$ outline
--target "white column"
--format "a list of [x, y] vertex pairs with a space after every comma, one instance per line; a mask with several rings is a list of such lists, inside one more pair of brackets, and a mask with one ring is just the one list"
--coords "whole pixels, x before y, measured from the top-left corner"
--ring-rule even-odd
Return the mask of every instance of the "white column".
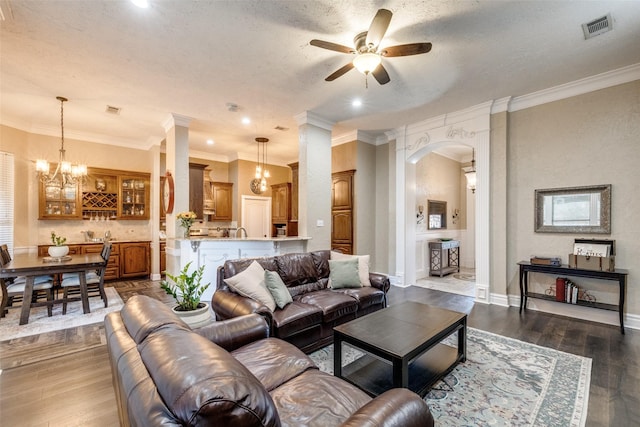
[[311, 251], [331, 248], [331, 188], [332, 184], [331, 175], [331, 130], [334, 124], [309, 112], [304, 112], [295, 117], [298, 123], [299, 141], [299, 192], [298, 231], [299, 235], [312, 238], [308, 241], [307, 250]]
[[189, 207], [189, 126], [191, 119], [187, 117], [172, 113], [168, 119], [163, 124], [166, 134], [166, 171], [170, 172], [173, 176], [175, 189], [174, 206], [173, 213], [166, 215], [166, 229], [167, 237], [171, 238], [176, 237], [181, 237], [182, 231], [176, 222], [176, 214], [183, 211], [188, 211]]
[[395, 233], [396, 247], [395, 270], [394, 276], [396, 276], [398, 281], [397, 285], [406, 286], [405, 274], [407, 253], [413, 253], [411, 250], [407, 252], [407, 237], [405, 229], [406, 225], [406, 193], [405, 189], [406, 175], [406, 160], [405, 156], [406, 136], [406, 132], [398, 132], [396, 135], [395, 178], [395, 194], [396, 216]]

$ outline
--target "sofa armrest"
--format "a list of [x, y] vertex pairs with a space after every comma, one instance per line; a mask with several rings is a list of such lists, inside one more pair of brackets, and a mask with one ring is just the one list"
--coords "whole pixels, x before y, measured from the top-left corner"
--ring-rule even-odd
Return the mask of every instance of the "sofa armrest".
[[376, 427], [381, 426], [390, 427], [394, 426], [403, 427], [427, 427], [434, 426], [434, 419], [425, 401], [421, 399], [418, 395], [407, 389], [397, 388], [388, 391], [376, 397], [349, 417], [341, 426], [344, 427]]
[[192, 329], [193, 331], [206, 338], [228, 351], [232, 351], [245, 345], [258, 340], [269, 337], [269, 327], [266, 320], [263, 316], [256, 314], [249, 314], [222, 321], [218, 321], [204, 327]]
[[270, 330], [273, 323], [273, 313], [264, 305], [252, 299], [235, 293], [227, 289], [217, 289], [214, 294], [211, 303], [212, 309], [216, 315], [216, 320], [222, 320], [229, 319], [249, 314], [256, 313], [264, 317]]
[[371, 285], [381, 290], [386, 294], [390, 288], [390, 281], [387, 275], [378, 273], [369, 273], [369, 277]]

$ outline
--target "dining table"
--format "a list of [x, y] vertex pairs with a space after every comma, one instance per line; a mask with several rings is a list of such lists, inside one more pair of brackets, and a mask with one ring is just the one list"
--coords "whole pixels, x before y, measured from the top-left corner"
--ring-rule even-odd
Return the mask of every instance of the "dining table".
[[[30, 312], [34, 281], [35, 277], [43, 275], [51, 275], [69, 273], [78, 273], [80, 285], [81, 300], [84, 314], [89, 313], [90, 309], [86, 279], [86, 271], [95, 270], [104, 265], [105, 261], [100, 254], [88, 254], [70, 255], [56, 259], [51, 257], [41, 257], [34, 254], [16, 254], [11, 261], [0, 268], [0, 279], [6, 279], [18, 276], [26, 277], [19, 325], [23, 325], [28, 323]], [[2, 287], [2, 299], [0, 307], [0, 312], [4, 312], [8, 301], [5, 280], [0, 280]], [[54, 299], [51, 304], [59, 303], [63, 301]]]

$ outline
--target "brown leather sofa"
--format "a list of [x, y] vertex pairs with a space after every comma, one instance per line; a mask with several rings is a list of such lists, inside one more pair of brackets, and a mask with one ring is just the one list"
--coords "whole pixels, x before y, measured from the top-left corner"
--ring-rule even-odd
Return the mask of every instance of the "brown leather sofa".
[[237, 294], [223, 281], [245, 270], [255, 260], [251, 259], [228, 260], [217, 270], [217, 288], [212, 299], [212, 308], [218, 319], [228, 319], [251, 313], [258, 313], [268, 318], [273, 336], [292, 343], [306, 353], [310, 353], [333, 342], [333, 327], [380, 309], [386, 307], [386, 294], [391, 286], [386, 274], [369, 273], [370, 287], [339, 289], [334, 290], [328, 287], [330, 250], [321, 250], [312, 252], [288, 254], [255, 259], [265, 270], [276, 271], [288, 289], [294, 301], [281, 309], [277, 308], [272, 312], [269, 308], [254, 300]]
[[394, 426], [413, 427], [434, 426], [434, 421], [426, 403], [416, 394], [406, 389], [392, 389], [373, 399], [350, 383], [318, 370], [311, 359], [293, 345], [269, 336], [268, 326], [263, 316], [252, 314], [216, 323], [193, 331], [163, 303], [145, 296], [135, 296], [129, 299], [121, 311], [108, 314], [105, 320], [108, 349], [121, 426], [289, 426]]

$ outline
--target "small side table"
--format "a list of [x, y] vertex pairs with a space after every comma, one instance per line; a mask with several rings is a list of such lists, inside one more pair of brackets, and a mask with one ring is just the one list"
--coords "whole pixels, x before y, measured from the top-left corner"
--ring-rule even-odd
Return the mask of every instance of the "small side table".
[[429, 241], [430, 267], [430, 276], [441, 276], [460, 271], [459, 260], [459, 241], [455, 240], [445, 241], [435, 240], [433, 241]]

